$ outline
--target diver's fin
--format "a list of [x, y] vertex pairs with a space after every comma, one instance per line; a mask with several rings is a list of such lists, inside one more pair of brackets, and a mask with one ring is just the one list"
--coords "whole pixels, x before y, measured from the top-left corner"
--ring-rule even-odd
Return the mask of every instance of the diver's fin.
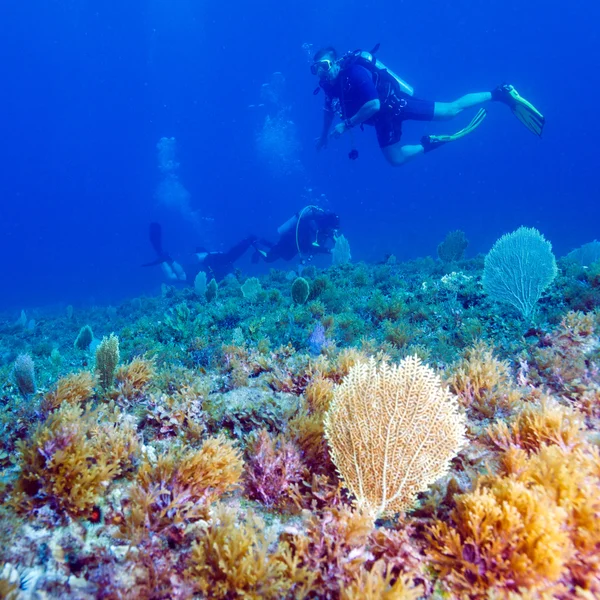
[[541, 136], [545, 123], [545, 117], [527, 100], [518, 94], [514, 86], [507, 84], [503, 84], [492, 91], [492, 100], [501, 102], [509, 106], [513, 113], [530, 131], [536, 135]]
[[140, 265], [143, 267], [149, 267], [161, 265], [160, 264], [164, 261], [159, 258], [154, 261]]
[[266, 251], [259, 249], [255, 247], [255, 253], [254, 251], [251, 257], [251, 263], [254, 264], [258, 263], [261, 258], [266, 259], [268, 255]]
[[482, 107], [468, 125], [454, 134], [448, 135], [428, 135], [421, 138], [421, 144], [424, 148], [425, 153], [437, 148], [446, 143], [457, 140], [467, 135], [476, 129], [483, 121], [487, 115], [486, 111]]
[[162, 256], [164, 253], [162, 247], [162, 229], [160, 224], [155, 222], [151, 222], [149, 230], [149, 236], [151, 244], [153, 248], [158, 256]]

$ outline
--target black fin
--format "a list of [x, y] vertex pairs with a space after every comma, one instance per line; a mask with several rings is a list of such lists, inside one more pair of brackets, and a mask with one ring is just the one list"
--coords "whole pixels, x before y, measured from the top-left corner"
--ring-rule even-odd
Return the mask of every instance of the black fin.
[[149, 236], [151, 244], [159, 258], [164, 255], [162, 247], [162, 229], [160, 224], [154, 222], [150, 224]]
[[379, 49], [380, 47], [380, 43], [377, 43], [370, 52], [370, 54], [375, 55]]

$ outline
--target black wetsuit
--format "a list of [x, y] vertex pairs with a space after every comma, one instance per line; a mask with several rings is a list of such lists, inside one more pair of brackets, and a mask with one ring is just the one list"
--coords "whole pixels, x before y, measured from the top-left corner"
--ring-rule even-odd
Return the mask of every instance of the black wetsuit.
[[234, 271], [234, 263], [255, 243], [257, 238], [254, 236], [249, 236], [241, 241], [225, 252], [207, 252], [205, 257], [200, 261], [199, 265], [201, 270], [206, 272], [209, 279], [213, 277], [218, 281], [222, 279]]
[[291, 260], [299, 253], [303, 256], [311, 256], [317, 254], [330, 254], [334, 241], [335, 233], [339, 225], [339, 218], [333, 213], [314, 208], [310, 208], [295, 215], [296, 218], [286, 230], [282, 232], [279, 241], [273, 244], [261, 239], [261, 242], [269, 249], [263, 257], [265, 261], [269, 263], [280, 259], [287, 261]]
[[[195, 275], [199, 270], [207, 272], [207, 279], [215, 278], [218, 282], [226, 276], [234, 271], [234, 264], [256, 241], [256, 236], [249, 236], [241, 241], [225, 252], [210, 252], [204, 249], [198, 249], [197, 251], [205, 255], [199, 263], [199, 267], [190, 268], [186, 268], [185, 273], [195, 274], [187, 276], [189, 283], [193, 283]], [[151, 223], [149, 233], [150, 241], [157, 256], [156, 260], [145, 264], [142, 266], [155, 266], [165, 262], [173, 268], [174, 261], [168, 253], [164, 251], [162, 244], [162, 229], [160, 224], [156, 223]]]

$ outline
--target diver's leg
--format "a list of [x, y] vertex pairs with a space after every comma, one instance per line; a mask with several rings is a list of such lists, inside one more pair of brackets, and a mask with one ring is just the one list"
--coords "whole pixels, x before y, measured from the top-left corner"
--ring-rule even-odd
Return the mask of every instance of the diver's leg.
[[249, 236], [228, 250], [225, 254], [228, 262], [233, 263], [237, 261], [257, 240], [257, 236]]
[[425, 153], [424, 146], [420, 144], [414, 145], [401, 145], [398, 141], [398, 143], [387, 146], [381, 148], [384, 156], [389, 163], [393, 166], [400, 166], [413, 159]]
[[433, 120], [444, 120], [451, 119], [460, 114], [463, 110], [477, 106], [479, 106], [492, 100], [492, 92], [481, 92], [468, 94], [452, 102], [435, 102], [434, 107]]
[[[403, 120], [400, 114], [386, 118], [382, 118], [378, 120], [375, 126], [379, 145], [384, 156], [389, 163], [394, 166], [400, 166], [420, 155], [424, 154], [424, 148], [421, 144], [415, 145], [401, 144], [402, 128], [402, 124]], [[430, 114], [433, 114], [433, 103], [429, 103], [431, 104]]]

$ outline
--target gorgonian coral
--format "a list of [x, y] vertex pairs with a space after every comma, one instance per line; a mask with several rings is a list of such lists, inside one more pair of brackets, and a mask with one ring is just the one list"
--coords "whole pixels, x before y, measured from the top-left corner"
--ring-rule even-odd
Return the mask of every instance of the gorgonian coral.
[[457, 400], [443, 385], [433, 370], [422, 364], [418, 357], [412, 356], [403, 360], [399, 365], [377, 364], [374, 359], [356, 365], [334, 392], [334, 399], [325, 417], [325, 431], [333, 460], [346, 486], [356, 499], [357, 507], [369, 510], [374, 517], [404, 511], [413, 505], [417, 493], [424, 490], [448, 471], [451, 460], [465, 444], [465, 417], [459, 413]]

